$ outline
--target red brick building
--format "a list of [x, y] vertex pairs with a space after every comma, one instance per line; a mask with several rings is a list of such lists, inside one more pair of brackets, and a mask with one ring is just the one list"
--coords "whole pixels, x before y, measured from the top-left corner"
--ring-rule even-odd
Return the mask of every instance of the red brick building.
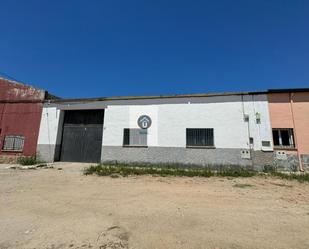
[[0, 79], [0, 162], [15, 161], [18, 156], [35, 156], [39, 129], [42, 111], [43, 103], [47, 96], [47, 91], [42, 90], [13, 81], [1, 78]]

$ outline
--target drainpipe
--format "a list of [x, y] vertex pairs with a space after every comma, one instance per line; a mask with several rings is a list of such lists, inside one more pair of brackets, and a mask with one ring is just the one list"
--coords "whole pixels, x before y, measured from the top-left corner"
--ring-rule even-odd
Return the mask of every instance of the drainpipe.
[[[254, 147], [254, 142], [252, 146], [251, 146], [250, 141], [251, 134], [250, 133], [250, 115], [249, 117], [249, 122], [248, 120], [247, 125], [248, 141], [248, 146], [250, 153], [250, 158], [252, 167], [254, 167], [253, 158], [252, 147], [253, 145]], [[244, 100], [244, 95], [241, 95], [242, 106], [242, 110], [243, 118], [244, 120], [245, 115]]]
[[295, 145], [297, 149], [297, 154], [299, 162], [299, 169], [301, 172], [305, 172], [304, 171], [302, 163], [301, 156], [299, 152], [298, 141], [296, 133], [297, 134], [295, 123], [294, 116], [293, 105], [294, 101], [293, 103], [293, 98], [295, 94], [294, 93], [290, 93], [289, 95], [290, 99], [290, 103], [292, 118], [294, 130], [294, 135], [295, 133], [294, 139]]

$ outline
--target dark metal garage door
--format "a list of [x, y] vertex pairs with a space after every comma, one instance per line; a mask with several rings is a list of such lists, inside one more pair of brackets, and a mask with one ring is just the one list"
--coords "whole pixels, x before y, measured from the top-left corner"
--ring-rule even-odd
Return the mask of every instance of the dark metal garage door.
[[71, 110], [65, 112], [62, 141], [61, 152], [60, 160], [70, 162], [100, 162], [102, 143], [103, 122], [104, 116], [104, 110]]

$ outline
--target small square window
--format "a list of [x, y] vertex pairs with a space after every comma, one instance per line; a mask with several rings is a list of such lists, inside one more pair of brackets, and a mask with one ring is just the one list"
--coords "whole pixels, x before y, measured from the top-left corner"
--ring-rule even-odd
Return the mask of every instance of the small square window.
[[24, 144], [24, 140], [25, 140], [24, 136], [9, 135], [5, 136], [5, 137], [2, 150], [7, 151], [15, 151], [19, 152], [23, 151]]
[[145, 129], [130, 129], [126, 128], [125, 130], [124, 128], [123, 146], [139, 146], [143, 147], [147, 146], [147, 130]]
[[249, 139], [250, 144], [253, 145], [254, 143], [254, 139], [255, 138], [251, 137]]

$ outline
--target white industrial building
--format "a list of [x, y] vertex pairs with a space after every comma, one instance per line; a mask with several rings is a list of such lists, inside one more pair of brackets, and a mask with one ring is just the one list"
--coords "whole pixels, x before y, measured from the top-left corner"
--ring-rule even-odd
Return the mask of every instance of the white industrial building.
[[[211, 94], [135, 97], [122, 97], [89, 99], [55, 100], [45, 103], [43, 110], [38, 142], [38, 155], [46, 161], [120, 162], [125, 163], [170, 163], [205, 166], [236, 165], [259, 168], [271, 163], [273, 156], [273, 146], [268, 107], [267, 95], [263, 93], [224, 93], [222, 94]], [[140, 118], [144, 124], [138, 123]]]

